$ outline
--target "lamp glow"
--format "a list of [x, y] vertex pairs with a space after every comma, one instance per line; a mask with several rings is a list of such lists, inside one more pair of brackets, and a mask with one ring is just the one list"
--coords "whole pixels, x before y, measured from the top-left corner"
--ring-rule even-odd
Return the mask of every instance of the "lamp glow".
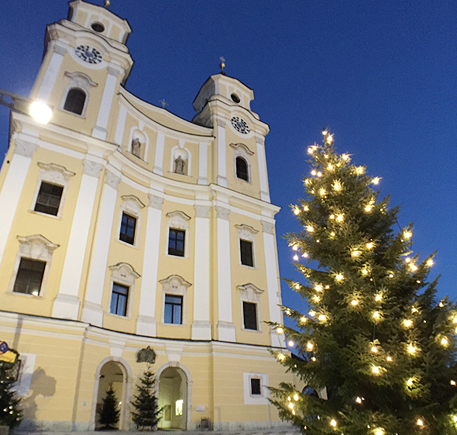
[[308, 351], [312, 351], [314, 348], [314, 344], [312, 342], [308, 342], [307, 345], [307, 347], [306, 345]]
[[330, 425], [333, 427], [336, 427], [337, 425], [337, 423], [335, 419], [333, 419], [330, 421]]
[[29, 113], [32, 118], [37, 122], [41, 124], [48, 124], [52, 116], [52, 112], [51, 108], [44, 103], [38, 101], [34, 101], [30, 106]]
[[344, 278], [343, 274], [340, 273], [336, 275], [335, 278], [337, 282], [341, 282], [345, 279]]

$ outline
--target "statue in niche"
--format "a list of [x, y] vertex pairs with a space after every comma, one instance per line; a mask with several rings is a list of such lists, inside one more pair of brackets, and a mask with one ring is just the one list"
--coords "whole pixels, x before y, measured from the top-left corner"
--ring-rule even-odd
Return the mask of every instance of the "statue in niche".
[[141, 158], [140, 154], [141, 150], [141, 143], [139, 138], [134, 138], [132, 141], [132, 154], [136, 156], [137, 157]]
[[175, 160], [175, 171], [173, 172], [180, 174], [185, 175], [185, 160], [179, 155]]

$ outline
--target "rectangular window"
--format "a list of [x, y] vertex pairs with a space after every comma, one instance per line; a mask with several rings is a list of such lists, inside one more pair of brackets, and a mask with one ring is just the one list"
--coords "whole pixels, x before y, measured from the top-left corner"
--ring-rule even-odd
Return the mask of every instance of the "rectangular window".
[[13, 292], [28, 294], [38, 296], [40, 291], [45, 269], [46, 262], [31, 259], [21, 258], [13, 290]]
[[62, 195], [63, 191], [63, 187], [61, 186], [51, 184], [43, 181], [41, 184], [34, 210], [38, 212], [44, 213], [52, 215], [57, 216]]
[[243, 313], [244, 329], [253, 330], [258, 330], [257, 319], [257, 307], [255, 303], [245, 302], [243, 300]]
[[182, 324], [183, 297], [181, 296], [170, 295], [166, 294], [165, 297], [165, 302], [164, 321], [165, 323], [174, 324]]
[[253, 267], [253, 244], [252, 242], [240, 239], [240, 243], [241, 263], [243, 265]]
[[261, 395], [261, 379], [259, 378], [251, 378], [251, 395]]
[[133, 245], [134, 243], [136, 224], [137, 219], [136, 218], [125, 213], [123, 213], [122, 216], [121, 227], [120, 232], [119, 239], [125, 242]]
[[169, 228], [169, 237], [168, 254], [171, 255], [184, 257], [185, 234], [185, 231], [181, 230], [173, 229]]
[[129, 287], [125, 286], [115, 283], [113, 283], [112, 295], [110, 309], [110, 313], [122, 316], [127, 316], [127, 305], [128, 299]]

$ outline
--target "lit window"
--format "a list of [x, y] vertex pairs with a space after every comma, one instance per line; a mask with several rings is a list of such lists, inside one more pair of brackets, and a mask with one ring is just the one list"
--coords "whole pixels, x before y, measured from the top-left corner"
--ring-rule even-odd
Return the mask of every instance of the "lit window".
[[86, 93], [82, 90], [78, 88], [73, 88], [68, 91], [64, 105], [63, 109], [69, 112], [76, 113], [74, 114], [81, 115], [83, 112], [84, 106], [86, 98]]
[[182, 296], [178, 296], [166, 294], [165, 297], [165, 303], [164, 322], [171, 324], [182, 324], [182, 318], [183, 298]]
[[61, 200], [63, 191], [63, 187], [42, 181], [35, 205], [34, 210], [38, 212], [49, 214], [54, 216], [58, 216], [59, 207]]
[[21, 258], [19, 267], [14, 285], [13, 292], [33, 295], [38, 296], [40, 292], [46, 265], [46, 262], [31, 259]]
[[257, 317], [257, 304], [255, 303], [247, 302], [243, 301], [243, 315], [244, 329], [253, 330], [258, 330]]
[[125, 242], [133, 245], [134, 244], [136, 224], [137, 219], [136, 218], [125, 213], [123, 213], [122, 216], [121, 227], [120, 232], [119, 239]]
[[127, 316], [127, 305], [128, 299], [129, 287], [115, 283], [113, 283], [112, 296], [111, 298], [110, 313], [122, 316]]
[[236, 157], [236, 174], [237, 178], [247, 181], [249, 181], [248, 170], [248, 165], [246, 161], [243, 157]]
[[180, 256], [183, 257], [184, 255], [185, 235], [185, 231], [170, 228], [169, 233], [168, 255]]
[[261, 395], [261, 379], [259, 378], [251, 378], [251, 395]]
[[253, 243], [249, 241], [241, 239], [240, 240], [240, 246], [241, 264], [244, 265], [248, 266], [253, 267]]

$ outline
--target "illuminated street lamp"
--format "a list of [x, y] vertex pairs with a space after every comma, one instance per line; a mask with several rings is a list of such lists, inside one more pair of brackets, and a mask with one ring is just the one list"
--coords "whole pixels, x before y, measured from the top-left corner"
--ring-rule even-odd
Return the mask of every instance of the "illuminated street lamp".
[[49, 106], [42, 102], [29, 100], [29, 99], [10, 92], [0, 89], [0, 104], [7, 107], [12, 110], [22, 113], [30, 115], [35, 121], [41, 124], [46, 124], [50, 121], [52, 114], [52, 110]]

